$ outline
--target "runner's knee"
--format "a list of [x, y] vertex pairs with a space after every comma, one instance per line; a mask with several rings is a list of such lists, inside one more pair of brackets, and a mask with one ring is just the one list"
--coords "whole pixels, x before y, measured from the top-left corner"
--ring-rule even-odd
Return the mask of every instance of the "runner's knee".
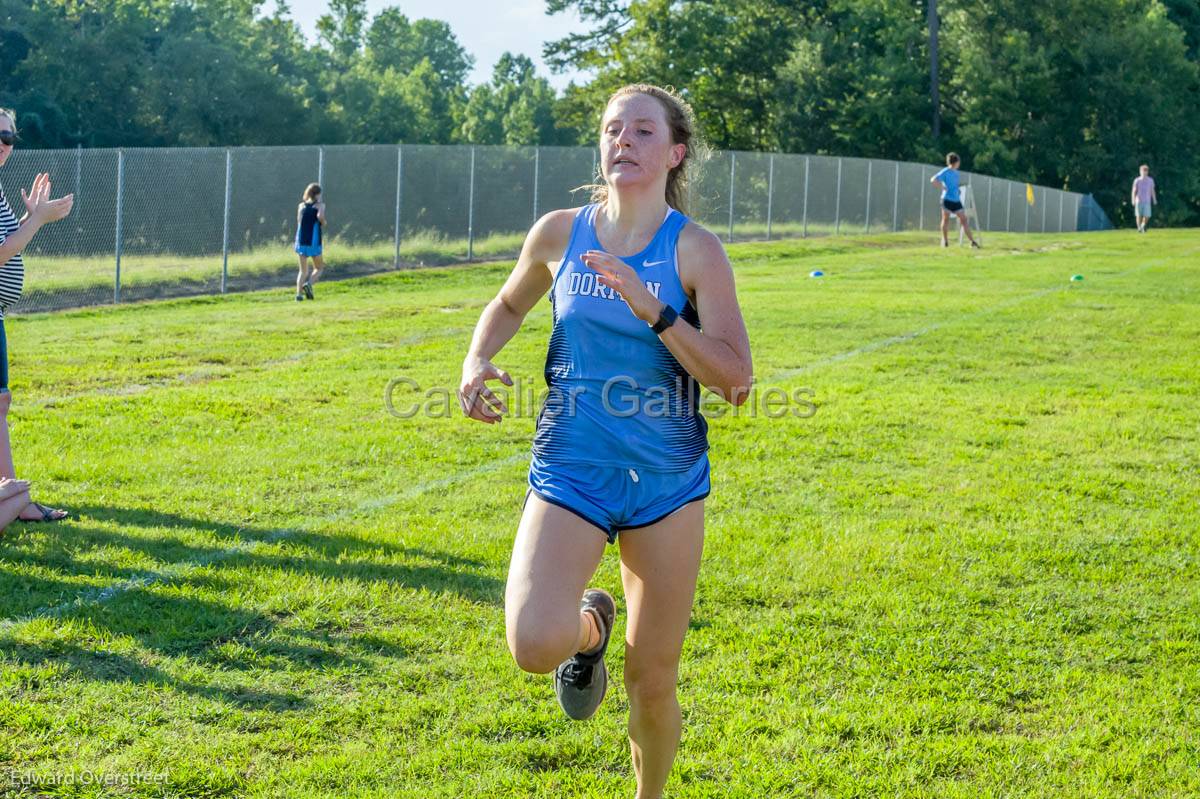
[[676, 701], [677, 681], [677, 668], [659, 665], [638, 665], [635, 658], [626, 661], [624, 672], [624, 681], [630, 702], [646, 708], [652, 708], [670, 705]]
[[506, 618], [506, 635], [509, 648], [514, 660], [521, 669], [528, 672], [542, 674], [552, 671], [564, 660], [572, 655], [579, 636], [578, 613], [564, 614], [562, 619], [552, 619], [543, 614], [517, 611]]

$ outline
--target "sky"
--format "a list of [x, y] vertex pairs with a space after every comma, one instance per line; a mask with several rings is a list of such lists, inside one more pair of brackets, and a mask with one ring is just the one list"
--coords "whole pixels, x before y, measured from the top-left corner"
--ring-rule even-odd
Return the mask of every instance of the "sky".
[[[474, 71], [468, 76], [469, 83], [478, 84], [490, 79], [493, 66], [505, 51], [526, 55], [532, 59], [540, 76], [547, 77], [555, 88], [562, 89], [574, 77], [578, 83], [585, 79], [580, 73], [551, 74], [541, 55], [543, 42], [584, 30], [584, 25], [572, 12], [546, 16], [544, 0], [400, 0], [366, 0], [370, 18], [388, 6], [396, 6], [411, 20], [423, 18], [440, 19], [447, 22], [463, 47], [475, 58]], [[292, 18], [297, 21], [310, 41], [315, 41], [316, 20], [328, 10], [327, 0], [288, 0]], [[273, 11], [273, 5], [267, 4], [265, 11]]]

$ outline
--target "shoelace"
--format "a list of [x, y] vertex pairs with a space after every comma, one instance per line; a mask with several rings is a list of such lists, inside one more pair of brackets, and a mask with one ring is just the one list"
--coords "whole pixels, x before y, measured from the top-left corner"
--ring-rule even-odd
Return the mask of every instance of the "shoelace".
[[577, 657], [568, 662], [563, 668], [560, 677], [562, 682], [569, 686], [579, 688], [590, 684], [594, 667], [593, 664], [581, 663]]

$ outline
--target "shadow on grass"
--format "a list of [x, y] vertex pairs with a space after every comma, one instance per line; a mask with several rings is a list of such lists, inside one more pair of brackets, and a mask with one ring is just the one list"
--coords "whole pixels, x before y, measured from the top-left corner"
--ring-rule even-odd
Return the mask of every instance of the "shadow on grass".
[[[137, 652], [114, 651], [111, 640], [124, 650], [130, 637], [146, 645], [174, 630], [190, 625], [190, 632], [238, 629], [267, 629], [271, 620], [256, 613], [234, 610], [212, 603], [188, 599], [155, 596], [151, 602], [139, 602], [137, 610], [110, 605], [82, 607], [62, 618], [78, 626], [63, 637], [26, 637], [7, 633], [0, 635], [0, 660], [9, 681], [35, 691], [43, 683], [75, 679], [169, 689], [222, 702], [242, 708], [281, 711], [300, 710], [310, 705], [302, 694], [265, 690], [227, 674], [227, 670], [207, 669], [208, 682], [199, 682], [178, 676], [152, 663], [156, 659]], [[175, 662], [181, 670], [193, 670], [195, 665], [185, 660]], [[209, 647], [228, 642], [231, 638], [221, 634]]]
[[[22, 547], [22, 539], [33, 530], [12, 526], [0, 544], [0, 618], [26, 614], [73, 597], [33, 590], [22, 584], [24, 570], [4, 571], [4, 563], [71, 576], [96, 576], [118, 581], [150, 576], [157, 582], [163, 570], [177, 564], [220, 567], [226, 565], [274, 570], [335, 580], [387, 581], [411, 588], [422, 588], [437, 593], [455, 594], [470, 601], [498, 605], [502, 598], [502, 584], [495, 578], [477, 573], [489, 565], [481, 561], [422, 547], [408, 547], [346, 535], [327, 534], [296, 528], [269, 528], [199, 519], [142, 508], [119, 508], [95, 505], [72, 505], [73, 518], [69, 522], [39, 526], [39, 531], [62, 531], [41, 548]], [[150, 569], [119, 565], [89, 556], [99, 550], [123, 550], [147, 556], [158, 564]], [[175, 529], [192, 537], [198, 533], [215, 539], [215, 543], [199, 545], [169, 533]], [[280, 542], [282, 549], [268, 553], [255, 552], [254, 544]], [[121, 532], [137, 528], [169, 532], [143, 535]], [[78, 585], [65, 585], [67, 592], [78, 592]], [[88, 522], [108, 523], [119, 529], [93, 525]]]
[[[13, 666], [57, 666], [69, 675], [93, 680], [159, 684], [239, 705], [286, 710], [305, 706], [304, 697], [229, 685], [229, 675], [240, 672], [338, 669], [370, 670], [374, 657], [409, 657], [408, 651], [334, 622], [312, 629], [292, 630], [280, 625], [290, 613], [268, 613], [219, 599], [246, 591], [246, 584], [224, 573], [235, 568], [275, 579], [297, 574], [331, 584], [388, 582], [400, 587], [457, 595], [473, 602], [500, 604], [502, 587], [497, 579], [477, 572], [487, 564], [447, 553], [297, 529], [273, 529], [227, 524], [150, 510], [76, 504], [72, 523], [41, 526], [53, 535], [38, 537], [36, 546], [21, 546], [25, 531], [12, 531], [0, 544], [0, 618], [48, 618], [67, 633], [61, 638], [14, 637], [0, 625], [0, 661]], [[131, 640], [151, 652], [200, 664], [215, 672], [212, 685], [182, 680], [135, 658], [109, 651], [106, 642]], [[133, 552], [158, 564], [146, 570], [110, 562]], [[196, 545], [170, 531], [210, 536], [212, 544]], [[88, 588], [68, 578], [97, 577]], [[256, 542], [268, 542], [269, 551], [261, 551]], [[123, 531], [143, 527], [144, 535]]]

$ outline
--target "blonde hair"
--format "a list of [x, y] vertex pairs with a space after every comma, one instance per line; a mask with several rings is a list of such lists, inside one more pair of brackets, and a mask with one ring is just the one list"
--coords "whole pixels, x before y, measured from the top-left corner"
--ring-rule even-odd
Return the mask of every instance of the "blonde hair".
[[304, 191], [303, 196], [303, 202], [315, 202], [316, 197], [321, 194], [321, 188], [319, 184], [314, 182], [309, 184]]
[[[698, 170], [708, 156], [709, 152], [696, 130], [697, 126], [693, 109], [672, 87], [661, 87], [649, 84], [640, 83], [626, 85], [615, 91], [608, 99], [605, 108], [618, 98], [638, 94], [646, 95], [657, 100], [664, 110], [670, 132], [672, 144], [684, 144], [686, 149], [683, 160], [668, 172], [665, 198], [669, 206], [683, 213], [688, 213], [689, 188]], [[583, 187], [591, 190], [591, 202], [602, 203], [608, 199], [610, 188], [603, 176], [603, 166], [598, 164], [593, 184]]]
[[7, 116], [11, 122], [13, 127], [14, 133], [16, 133], [16, 114], [15, 110], [8, 108], [0, 107], [0, 116]]

